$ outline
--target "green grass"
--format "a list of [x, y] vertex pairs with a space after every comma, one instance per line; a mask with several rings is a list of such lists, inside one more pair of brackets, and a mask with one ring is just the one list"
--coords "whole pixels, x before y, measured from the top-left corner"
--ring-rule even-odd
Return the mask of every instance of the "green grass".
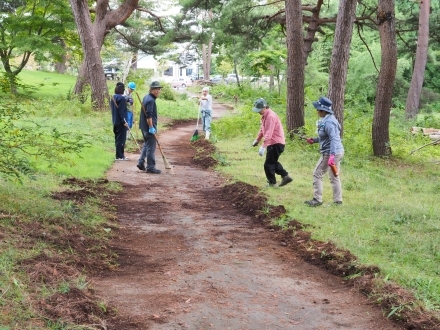
[[[369, 118], [356, 115], [356, 120], [345, 122], [345, 145], [346, 151], [341, 170], [344, 198], [344, 204], [340, 206], [333, 205], [329, 178], [324, 178], [324, 204], [317, 208], [307, 207], [304, 202], [312, 197], [312, 173], [319, 156], [318, 146], [296, 140], [287, 142], [286, 150], [279, 160], [293, 178], [293, 183], [281, 188], [265, 188], [271, 203], [285, 205], [289, 218], [312, 225], [313, 238], [325, 241], [333, 241], [341, 248], [347, 249], [360, 258], [360, 262], [379, 266], [384, 276], [415, 292], [429, 309], [440, 310], [440, 245], [439, 241], [440, 227], [440, 204], [438, 198], [440, 175], [437, 165], [429, 162], [440, 158], [440, 147], [432, 147], [409, 156], [409, 151], [426, 142], [426, 138], [412, 137], [405, 131], [394, 129], [393, 150], [397, 157], [390, 159], [376, 159], [370, 155], [369, 138], [359, 126], [365, 125]], [[264, 159], [258, 155], [258, 147], [246, 149], [252, 142], [258, 131], [260, 117], [250, 113], [247, 105], [240, 116], [218, 121], [212, 130], [217, 134], [216, 146], [226, 159], [227, 166], [219, 166], [218, 170], [232, 178], [262, 187], [265, 180], [263, 167]], [[309, 112], [306, 119], [308, 123], [306, 130], [312, 135], [315, 119]]]
[[[0, 323], [8, 329], [18, 328], [25, 329], [66, 329], [70, 326], [42, 319], [35, 311], [30, 302], [31, 294], [34, 300], [36, 295], [42, 298], [56, 292], [65, 292], [70, 286], [85, 287], [87, 282], [82, 274], [71, 282], [63, 282], [54, 287], [43, 286], [36, 292], [30, 292], [29, 279], [25, 273], [18, 271], [19, 261], [34, 257], [42, 253], [56, 254], [64, 251], [55, 251], [42, 240], [31, 246], [26, 245], [27, 240], [26, 235], [15, 231], [16, 222], [49, 224], [54, 222], [62, 226], [78, 224], [86, 228], [99, 226], [108, 221], [100, 205], [91, 200], [79, 209], [73, 202], [55, 200], [50, 197], [53, 192], [65, 189], [61, 184], [62, 180], [68, 177], [96, 180], [104, 177], [108, 169], [114, 164], [114, 137], [111, 120], [111, 111], [95, 112], [91, 110], [89, 102], [82, 103], [68, 96], [75, 83], [75, 77], [36, 71], [23, 71], [20, 77], [22, 83], [40, 87], [33, 97], [19, 104], [28, 112], [22, 125], [31, 125], [28, 120], [43, 126], [43, 130], [48, 132], [55, 128], [64, 134], [78, 133], [90, 144], [78, 154], [63, 155], [63, 161], [31, 157], [31, 164], [36, 173], [32, 178], [23, 178], [23, 182], [1, 180], [0, 191], [1, 204], [0, 209], [0, 294]], [[159, 120], [159, 131], [164, 132], [169, 119], [185, 120], [197, 117], [197, 105], [185, 95], [176, 94], [176, 101], [168, 101], [158, 98]], [[136, 115], [138, 121], [140, 107], [138, 102]], [[139, 93], [142, 98], [146, 92], [139, 88]], [[112, 184], [114, 190], [119, 189], [117, 185]], [[115, 82], [109, 82], [110, 89]], [[132, 147], [130, 140], [127, 147]]]
[[[332, 205], [329, 181], [325, 180], [324, 205], [318, 208], [305, 207], [303, 201], [312, 197], [312, 173], [319, 154], [316, 144], [311, 146], [301, 141], [288, 141], [286, 149], [280, 160], [295, 181], [285, 187], [265, 190], [273, 204], [284, 204], [289, 217], [310, 225], [314, 238], [326, 241], [330, 240], [355, 254], [362, 263], [380, 265], [383, 278], [395, 281], [414, 292], [428, 309], [440, 310], [440, 275], [438, 266], [440, 261], [440, 207], [437, 199], [440, 186], [440, 176], [436, 162], [440, 157], [440, 147], [427, 147], [411, 155], [410, 151], [428, 142], [426, 138], [410, 135], [408, 125], [401, 120], [401, 115], [393, 114], [390, 130], [392, 137], [393, 159], [383, 160], [372, 157], [370, 137], [371, 113], [346, 109], [344, 144], [346, 151], [341, 170], [341, 175], [344, 193], [344, 204], [340, 207]], [[12, 216], [0, 219], [0, 233], [14, 233], [14, 221], [43, 222], [52, 219], [63, 219], [94, 227], [106, 221], [99, 206], [91, 203], [79, 211], [72, 203], [60, 202], [49, 197], [52, 192], [62, 188], [60, 182], [67, 177], [101, 179], [113, 164], [114, 144], [110, 112], [92, 112], [89, 105], [66, 99], [75, 81], [75, 77], [50, 73], [25, 71], [19, 76], [24, 82], [35, 84], [45, 82], [37, 95], [39, 102], [30, 101], [22, 105], [35, 113], [28, 118], [43, 124], [49, 129], [56, 127], [63, 132], [80, 132], [92, 145], [78, 154], [68, 155], [67, 160], [50, 167], [47, 159], [32, 159], [37, 172], [35, 179], [24, 179], [23, 185], [13, 181], [2, 181], [0, 187], [0, 213]], [[259, 186], [265, 181], [263, 166], [264, 159], [258, 155], [258, 148], [249, 148], [258, 131], [260, 116], [251, 112], [252, 100], [260, 96], [267, 97], [284, 122], [284, 106], [276, 95], [263, 91], [253, 92], [245, 89], [239, 100], [247, 101], [239, 109], [237, 116], [225, 118], [213, 124], [213, 138], [219, 151], [217, 155], [221, 165], [217, 169], [231, 178]], [[37, 254], [47, 248], [43, 241], [29, 248], [23, 248], [20, 241], [1, 239], [0, 244], [0, 324], [10, 325], [11, 330], [17, 324], [24, 326], [32, 323], [36, 316], [28, 302], [27, 277], [15, 269], [19, 261]], [[159, 132], [163, 132], [168, 118], [180, 120], [197, 118], [197, 104], [185, 95], [176, 95], [176, 101], [158, 100]], [[306, 106], [306, 133], [313, 135], [317, 115], [311, 106]], [[231, 86], [212, 88], [211, 94], [226, 92], [225, 102], [232, 103], [231, 96], [239, 91]], [[33, 325], [33, 329], [62, 328], [64, 326], [46, 323]], [[41, 288], [41, 295], [46, 295], [55, 290], [66, 290], [66, 284], [56, 288]], [[84, 286], [84, 277], [78, 277], [73, 285]], [[147, 92], [139, 90], [141, 98]]]

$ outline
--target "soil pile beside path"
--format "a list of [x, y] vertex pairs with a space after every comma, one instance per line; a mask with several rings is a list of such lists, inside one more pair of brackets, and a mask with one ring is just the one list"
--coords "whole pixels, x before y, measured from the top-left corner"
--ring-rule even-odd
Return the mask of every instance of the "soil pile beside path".
[[[281, 239], [277, 230], [264, 226], [265, 218], [258, 207], [265, 201], [258, 193], [252, 195], [259, 203], [249, 199], [248, 190], [256, 188], [245, 184], [225, 185], [224, 179], [214, 172], [194, 166], [195, 149], [189, 143], [194, 127], [190, 126], [177, 126], [161, 136], [161, 144], [168, 160], [173, 166], [173, 174], [146, 174], [137, 170], [135, 161], [117, 162], [108, 174], [109, 180], [122, 182], [124, 189], [115, 203], [121, 228], [116, 239], [111, 242], [112, 248], [119, 253], [119, 270], [94, 278], [93, 283], [97, 293], [105, 300], [117, 306], [119, 313], [137, 322], [131, 329], [360, 329], [404, 329], [383, 318], [380, 310], [370, 304], [345, 281], [304, 261]], [[274, 207], [274, 211], [281, 215], [285, 207]], [[157, 156], [158, 168], [164, 169]], [[137, 155], [130, 155], [133, 160]]]

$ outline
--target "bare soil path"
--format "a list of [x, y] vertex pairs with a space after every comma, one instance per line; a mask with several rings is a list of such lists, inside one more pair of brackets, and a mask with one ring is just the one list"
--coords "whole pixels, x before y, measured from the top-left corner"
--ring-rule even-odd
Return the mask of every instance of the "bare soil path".
[[[115, 163], [107, 175], [109, 180], [120, 182], [125, 188], [114, 202], [121, 227], [116, 238], [111, 243], [113, 249], [118, 252], [120, 266], [116, 271], [93, 278], [92, 282], [97, 294], [104, 300], [118, 306], [119, 313], [132, 321], [130, 325], [124, 325], [123, 329], [313, 329], [387, 330], [403, 328], [383, 317], [379, 309], [367, 302], [364, 296], [338, 277], [305, 262], [292, 249], [281, 244], [275, 232], [262, 226], [252, 217], [241, 213], [229, 201], [223, 189], [226, 180], [215, 172], [198, 167], [192, 159], [194, 151], [189, 142], [195, 128], [193, 124], [182, 124], [160, 135], [160, 141], [168, 161], [172, 164], [174, 174], [164, 173], [157, 175], [140, 172], [136, 167], [138, 155], [128, 155], [132, 161]], [[213, 114], [218, 117], [229, 110], [216, 103]], [[159, 150], [156, 157], [159, 169], [164, 169]]]

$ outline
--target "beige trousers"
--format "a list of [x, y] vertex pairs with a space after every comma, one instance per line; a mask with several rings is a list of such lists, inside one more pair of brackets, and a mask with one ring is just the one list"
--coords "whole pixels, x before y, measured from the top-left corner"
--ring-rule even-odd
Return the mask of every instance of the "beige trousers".
[[[340, 177], [335, 177], [328, 164], [328, 160], [331, 155], [321, 155], [321, 156], [315, 168], [313, 175], [314, 199], [322, 203], [323, 185], [323, 177], [325, 173], [329, 172], [330, 182], [332, 187], [333, 195], [333, 202], [342, 202], [342, 189], [341, 184]], [[340, 162], [344, 155], [343, 153], [335, 155], [335, 164], [338, 169], [340, 176]]]

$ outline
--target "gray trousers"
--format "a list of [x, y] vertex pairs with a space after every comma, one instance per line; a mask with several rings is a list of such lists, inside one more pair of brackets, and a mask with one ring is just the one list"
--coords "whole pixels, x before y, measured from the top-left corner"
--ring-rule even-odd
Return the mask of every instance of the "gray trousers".
[[143, 138], [144, 138], [144, 142], [138, 163], [138, 164], [143, 165], [144, 165], [145, 159], [147, 160], [147, 164], [146, 169], [148, 170], [152, 170], [156, 168], [155, 156], [156, 146], [156, 140], [154, 135], [142, 130]]
[[201, 110], [202, 116], [203, 131], [206, 132], [211, 132], [211, 126], [212, 114], [212, 110]]
[[[313, 175], [313, 179], [314, 197], [317, 201], [322, 202], [323, 188], [323, 177], [325, 173], [329, 172], [330, 182], [332, 187], [333, 195], [333, 202], [342, 202], [342, 189], [341, 184], [340, 177], [335, 177], [328, 164], [328, 160], [330, 155], [323, 154], [320, 158], [315, 168]], [[343, 153], [335, 155], [335, 164], [338, 169], [340, 174], [340, 162], [344, 155]]]

